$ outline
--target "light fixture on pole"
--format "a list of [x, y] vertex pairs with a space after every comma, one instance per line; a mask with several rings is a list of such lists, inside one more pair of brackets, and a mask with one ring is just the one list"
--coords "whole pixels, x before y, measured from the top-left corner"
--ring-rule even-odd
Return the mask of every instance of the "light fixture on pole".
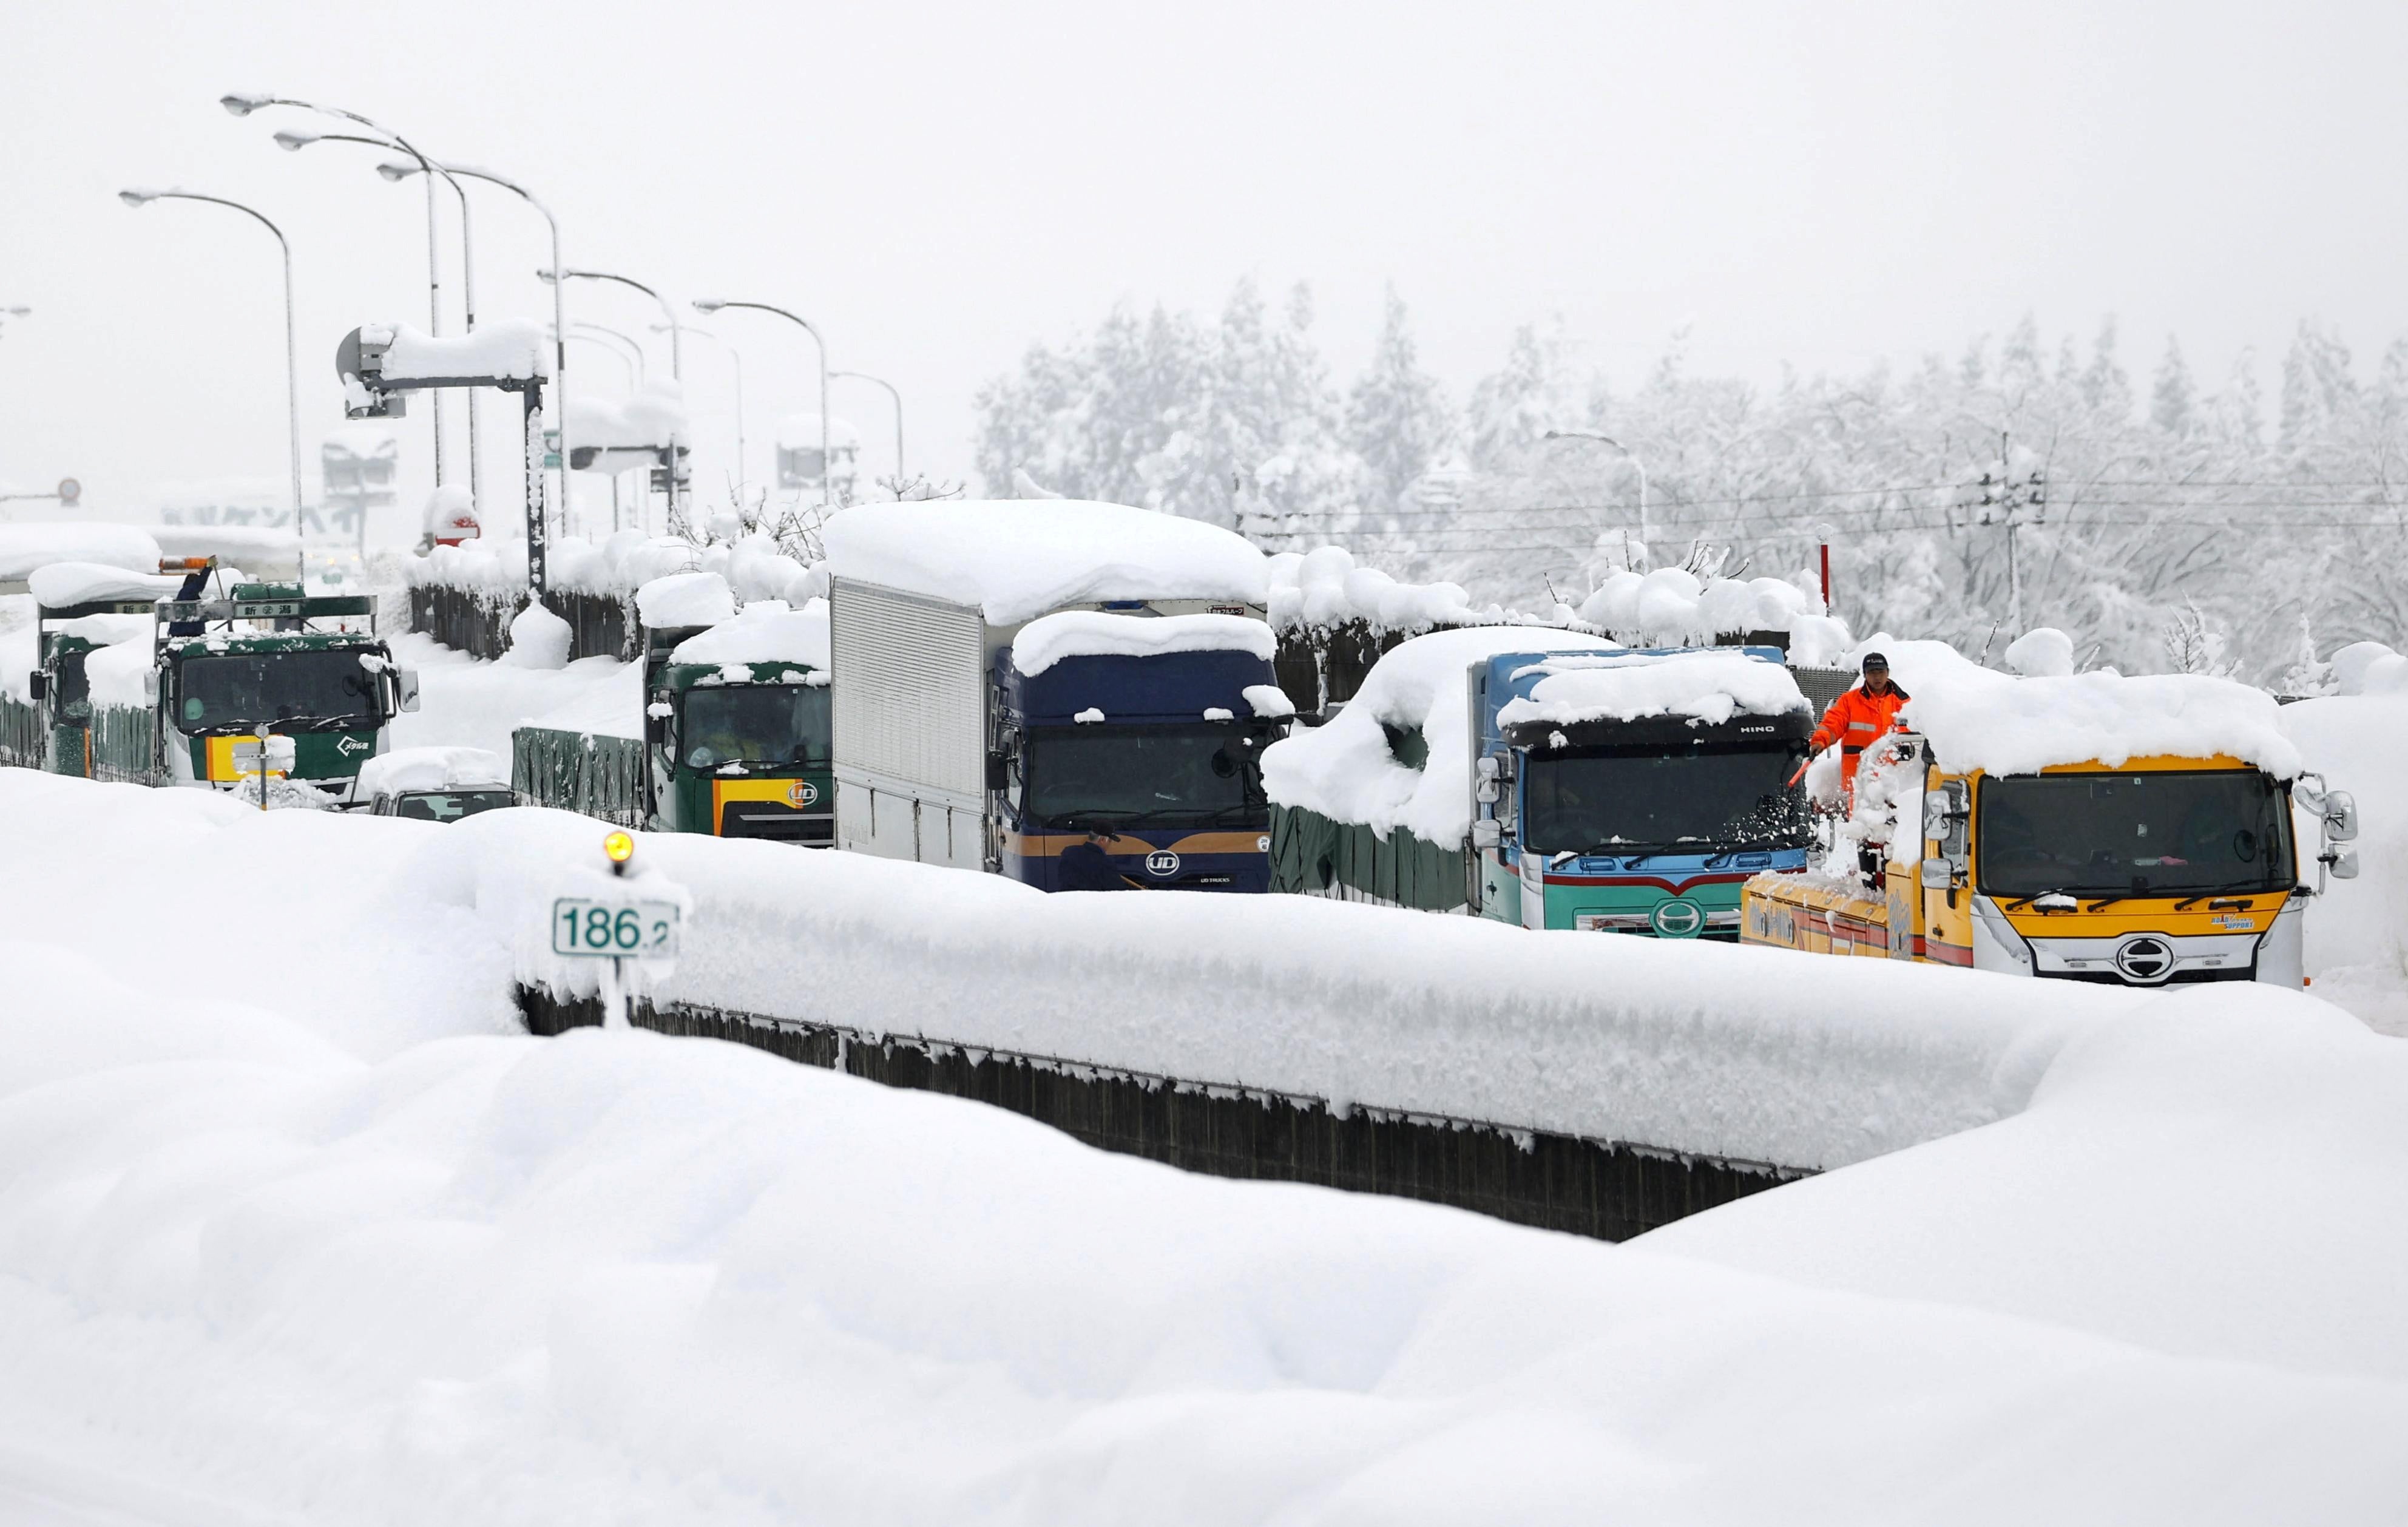
[[640, 392], [648, 383], [648, 358], [640, 340], [624, 331], [595, 323], [580, 320], [569, 325], [575, 337], [603, 336], [626, 347], [623, 361], [631, 356], [634, 381], [631, 392]]
[[896, 457], [896, 481], [899, 488], [908, 476], [904, 462], [903, 410], [899, 391], [883, 380], [865, 373], [838, 370], [828, 373], [831, 378], [858, 380], [872, 383], [884, 389], [889, 395], [893, 404]]
[[1543, 434], [1545, 439], [1575, 439], [1605, 444], [1622, 454], [1637, 471], [1640, 481], [1639, 523], [1640, 540], [1642, 549], [1652, 544], [1648, 505], [1649, 484], [1645, 465], [1635, 454], [1612, 437], [1596, 431], [1550, 429]]
[[[471, 216], [466, 191], [443, 167], [423, 160], [417, 151], [390, 136], [379, 137], [350, 134], [313, 134], [284, 130], [272, 135], [274, 143], [290, 153], [320, 142], [339, 142], [366, 145], [386, 150], [400, 149], [422, 160], [421, 166], [439, 173], [452, 188], [459, 207], [462, 235], [464, 325], [469, 333], [476, 329]], [[426, 210], [428, 233], [430, 288], [430, 334], [439, 334], [439, 300], [436, 256], [437, 225], [433, 181], [427, 184]], [[468, 410], [469, 481], [472, 495], [481, 493], [481, 465], [476, 393], [471, 392], [464, 401]], [[441, 486], [440, 421], [446, 398], [438, 392], [435, 399], [437, 439], [437, 482]], [[407, 175], [394, 173], [394, 166], [379, 165], [378, 173], [389, 182], [398, 183]]]
[[[554, 313], [555, 364], [553, 398], [555, 442], [560, 461], [558, 516], [565, 532], [568, 508], [567, 478], [569, 443], [567, 438], [568, 392], [566, 381], [566, 342], [564, 300], [559, 281], [552, 281]], [[550, 233], [553, 272], [563, 272], [559, 222], [545, 204], [521, 184], [496, 173], [476, 166], [453, 164], [430, 166], [449, 179], [459, 176], [482, 180], [508, 190], [535, 209], [545, 219]], [[396, 182], [430, 167], [424, 164], [388, 163], [379, 166], [379, 174]]]
[[827, 353], [823, 337], [811, 323], [786, 310], [764, 303], [718, 299], [697, 299], [692, 304], [695, 310], [709, 313], [729, 309], [745, 309], [768, 312], [796, 324], [811, 336], [818, 353], [819, 375], [821, 471], [824, 510], [833, 510], [832, 483], [833, 442], [830, 430]]
[[288, 378], [288, 445], [295, 541], [303, 535], [303, 504], [297, 399], [297, 367], [292, 264], [289, 242], [278, 225], [253, 208], [225, 198], [177, 190], [126, 189], [118, 194], [127, 206], [138, 209], [158, 199], [179, 199], [219, 205], [246, 214], [268, 229], [280, 247], [283, 278]]

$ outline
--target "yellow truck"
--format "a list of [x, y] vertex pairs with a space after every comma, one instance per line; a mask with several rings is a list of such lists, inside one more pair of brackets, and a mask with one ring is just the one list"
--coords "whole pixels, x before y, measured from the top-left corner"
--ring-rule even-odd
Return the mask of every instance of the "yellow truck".
[[[1928, 705], [1914, 680], [1903, 731], [1865, 755], [1852, 814], [1839, 828], [1834, 851], [1806, 873], [1759, 873], [1743, 890], [1742, 942], [1824, 953], [1920, 960], [2016, 974], [2135, 987], [2229, 980], [2303, 987], [2301, 921], [2312, 892], [2301, 880], [2294, 805], [2319, 823], [2318, 880], [2357, 874], [2355, 801], [2305, 771], [2273, 725], [2272, 699], [2241, 699], [2223, 680], [2126, 679], [2111, 674], [2032, 681], [1985, 676], [2014, 685], [2080, 686], [2011, 695], [1985, 681]], [[2186, 750], [2131, 752], [2152, 737], [2190, 742]], [[2028, 716], [2037, 736], [2012, 741], [2014, 724]], [[2196, 745], [2220, 737], [2231, 752]]]

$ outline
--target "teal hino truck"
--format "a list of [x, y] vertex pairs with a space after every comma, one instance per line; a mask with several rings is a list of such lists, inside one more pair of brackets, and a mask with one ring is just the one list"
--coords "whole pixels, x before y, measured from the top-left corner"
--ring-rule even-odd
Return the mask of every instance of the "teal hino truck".
[[1492, 655], [1469, 671], [1472, 813], [1469, 893], [1478, 915], [1521, 926], [1735, 941], [1740, 934], [1742, 886], [1759, 872], [1804, 869], [1813, 835], [1803, 790], [1789, 783], [1806, 757], [1815, 714], [1777, 647]]

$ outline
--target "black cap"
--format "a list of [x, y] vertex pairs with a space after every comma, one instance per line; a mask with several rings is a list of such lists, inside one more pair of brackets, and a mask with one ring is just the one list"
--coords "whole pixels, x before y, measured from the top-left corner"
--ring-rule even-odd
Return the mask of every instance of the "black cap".
[[1889, 665], [1885, 655], [1877, 652], [1866, 654], [1861, 660], [1860, 669], [1867, 671], [1876, 669], [1887, 670]]

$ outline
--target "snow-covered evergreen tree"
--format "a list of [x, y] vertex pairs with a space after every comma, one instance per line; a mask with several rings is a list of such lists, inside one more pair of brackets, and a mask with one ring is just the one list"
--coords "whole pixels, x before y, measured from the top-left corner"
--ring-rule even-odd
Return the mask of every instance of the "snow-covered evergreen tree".
[[1382, 329], [1369, 364], [1349, 393], [1345, 417], [1345, 441], [1369, 471], [1377, 508], [1384, 511], [1395, 511], [1414, 483], [1429, 469], [1448, 442], [1450, 424], [1443, 396], [1436, 380], [1421, 369], [1405, 304], [1391, 284], [1386, 290]]
[[2176, 339], [2170, 335], [2165, 353], [2153, 381], [2150, 415], [2152, 424], [2176, 439], [2191, 433], [2197, 399], [2196, 387]]

